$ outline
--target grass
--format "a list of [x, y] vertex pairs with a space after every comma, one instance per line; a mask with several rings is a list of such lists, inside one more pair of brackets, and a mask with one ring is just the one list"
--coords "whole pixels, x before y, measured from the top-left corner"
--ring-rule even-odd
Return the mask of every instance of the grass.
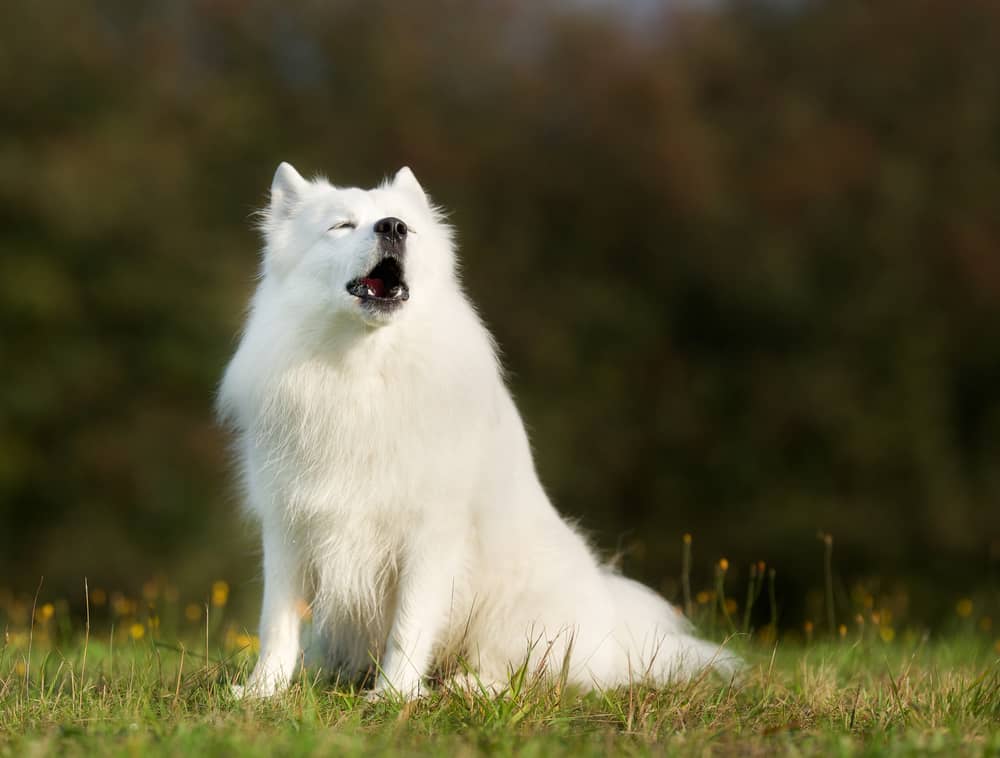
[[0, 654], [0, 755], [18, 756], [50, 753], [120, 755], [285, 755], [330, 754], [470, 755], [482, 752], [535, 755], [741, 754], [904, 755], [929, 751], [947, 755], [1000, 755], [1000, 654], [980, 638], [968, 637], [942, 641], [860, 639], [766, 647], [743, 642], [748, 668], [738, 682], [711, 677], [659, 690], [640, 685], [602, 693], [579, 694], [541, 681], [527, 681], [503, 697], [438, 691], [416, 703], [368, 702], [357, 694], [304, 674], [286, 695], [269, 701], [239, 702], [230, 697], [227, 682], [244, 675], [254, 656], [247, 648], [208, 661], [196, 649], [141, 638], [122, 643], [77, 636], [67, 645], [33, 639], [31, 653], [8, 641]]
[[238, 624], [229, 605], [229, 584], [216, 580], [202, 602], [188, 602], [162, 577], [146, 581], [135, 595], [85, 587], [75, 613], [67, 599], [46, 602], [40, 585], [34, 596], [0, 589], [0, 757], [49, 754], [152, 755], [470, 755], [482, 753], [537, 755], [914, 755], [1000, 755], [1000, 642], [994, 630], [995, 597], [960, 598], [944, 635], [931, 637], [907, 617], [907, 593], [862, 583], [836, 594], [832, 568], [832, 538], [823, 534], [826, 580], [823, 592], [814, 593], [811, 610], [799, 627], [779, 630], [774, 569], [761, 562], [748, 566], [746, 590], [733, 590], [738, 583], [725, 558], [714, 564], [714, 585], [695, 593], [691, 586], [691, 537], [684, 535], [680, 592], [685, 610], [709, 637], [727, 636], [748, 665], [734, 681], [711, 675], [657, 690], [641, 683], [611, 691], [583, 693], [518, 674], [506, 694], [451, 692], [439, 687], [417, 702], [367, 701], [363, 694], [332, 684], [313, 670], [302, 673], [287, 694], [267, 701], [236, 701], [229, 683], [243, 681], [255, 660], [258, 640]]

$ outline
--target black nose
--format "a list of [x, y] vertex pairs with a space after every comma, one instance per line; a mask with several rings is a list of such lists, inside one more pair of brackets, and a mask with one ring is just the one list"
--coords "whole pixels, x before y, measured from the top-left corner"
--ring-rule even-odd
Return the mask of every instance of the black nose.
[[387, 238], [391, 241], [402, 241], [406, 237], [408, 230], [407, 226], [401, 219], [394, 217], [386, 217], [376, 222], [374, 226], [374, 230], [376, 234]]

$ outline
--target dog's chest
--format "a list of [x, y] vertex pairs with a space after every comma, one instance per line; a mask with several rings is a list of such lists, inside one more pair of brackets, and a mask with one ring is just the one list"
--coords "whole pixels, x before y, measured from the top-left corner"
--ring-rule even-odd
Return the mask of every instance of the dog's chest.
[[275, 506], [297, 513], [364, 512], [366, 521], [397, 517], [414, 508], [460, 497], [473, 466], [468, 436], [473, 426], [466, 410], [447, 386], [435, 386], [421, 377], [379, 372], [347, 376], [334, 371], [298, 370], [283, 377], [265, 397], [247, 438], [248, 471], [270, 494]]

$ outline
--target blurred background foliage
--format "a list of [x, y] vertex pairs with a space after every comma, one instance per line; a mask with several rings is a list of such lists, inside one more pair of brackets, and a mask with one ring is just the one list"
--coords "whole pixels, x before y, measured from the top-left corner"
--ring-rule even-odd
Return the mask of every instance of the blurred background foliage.
[[544, 481], [560, 509], [579, 518], [604, 551], [623, 551], [626, 569], [676, 597], [682, 533], [694, 534], [695, 573], [709, 583], [713, 562], [726, 554], [735, 573], [756, 558], [778, 569], [790, 620], [823, 577], [821, 530], [834, 535], [838, 589], [859, 581], [902, 587], [923, 619], [941, 618], [959, 593], [997, 594], [1000, 539], [1000, 8], [993, 0], [856, 0], [700, 3], [445, 0], [308, 2], [15, 0], [5, 3], [0, 66], [0, 584], [31, 592], [44, 573], [48, 589], [79, 595], [83, 580], [134, 589], [157, 571], [192, 589], [226, 576], [251, 605], [258, 588], [255, 535], [240, 522], [224, 437], [212, 419], [213, 395], [253, 288], [258, 244], [250, 219], [281, 159], [342, 184], [368, 186], [407, 163], [457, 226], [467, 287], [501, 345]]

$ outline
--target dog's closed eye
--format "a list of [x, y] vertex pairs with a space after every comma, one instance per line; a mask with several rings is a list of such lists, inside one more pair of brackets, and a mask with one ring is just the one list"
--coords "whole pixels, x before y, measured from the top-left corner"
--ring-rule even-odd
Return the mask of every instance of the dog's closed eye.
[[357, 225], [354, 221], [348, 220], [344, 220], [339, 222], [338, 222], [328, 228], [328, 231], [332, 231], [344, 229], [353, 229], [357, 227]]

